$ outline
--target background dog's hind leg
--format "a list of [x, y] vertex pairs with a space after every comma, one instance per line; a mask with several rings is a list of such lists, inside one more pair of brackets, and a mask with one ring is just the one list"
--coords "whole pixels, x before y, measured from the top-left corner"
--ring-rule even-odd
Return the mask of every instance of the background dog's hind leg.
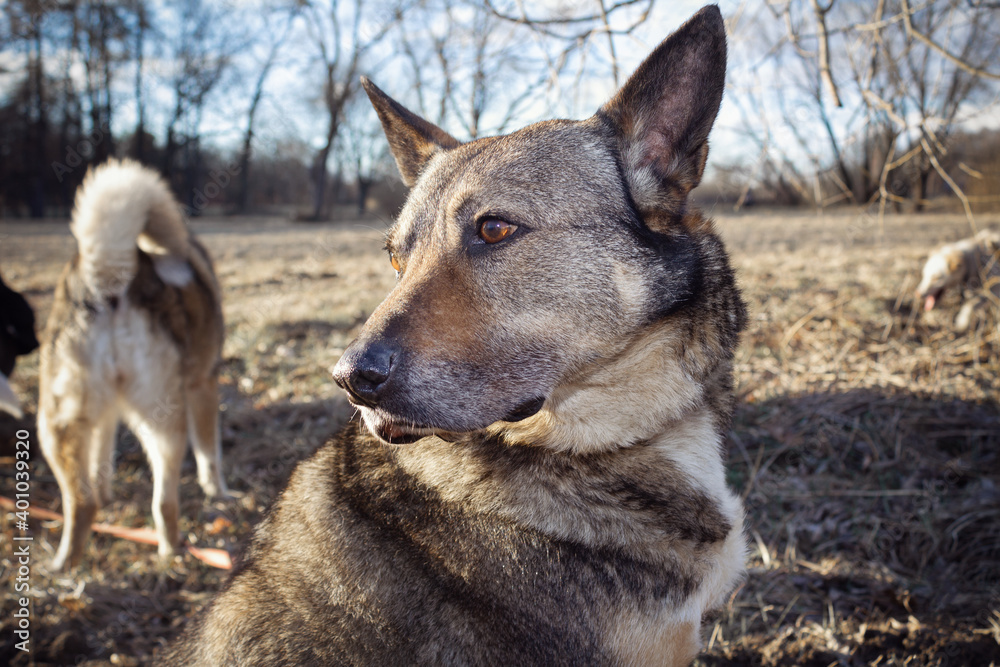
[[[94, 488], [90, 481], [87, 468], [90, 456], [87, 448], [92, 444], [93, 424], [88, 420], [79, 416], [56, 425], [46, 411], [39, 412], [39, 427], [40, 441], [47, 460], [60, 487], [64, 520], [63, 529], [58, 548], [51, 564], [52, 569], [58, 572], [78, 565], [82, 557], [98, 506]], [[59, 414], [60, 402], [55, 400], [56, 413]]]
[[213, 377], [187, 388], [186, 396], [189, 436], [192, 444], [197, 465], [199, 484], [208, 498], [225, 497], [229, 494], [222, 472], [221, 449], [219, 430], [219, 420], [217, 380]]
[[[186, 415], [183, 409], [174, 409], [169, 411], [155, 410], [150, 414], [130, 409], [127, 414], [129, 424], [144, 448], [152, 470], [153, 482], [152, 512], [159, 542], [158, 553], [165, 558], [174, 555], [180, 546], [179, 533], [179, 497], [178, 492], [181, 468], [186, 450]], [[179, 405], [179, 402], [163, 401], [169, 405]]]
[[88, 469], [88, 477], [91, 488], [100, 508], [110, 503], [112, 499], [111, 484], [114, 471], [114, 462], [115, 439], [118, 421], [118, 414], [113, 410], [109, 410], [96, 423], [90, 437]]

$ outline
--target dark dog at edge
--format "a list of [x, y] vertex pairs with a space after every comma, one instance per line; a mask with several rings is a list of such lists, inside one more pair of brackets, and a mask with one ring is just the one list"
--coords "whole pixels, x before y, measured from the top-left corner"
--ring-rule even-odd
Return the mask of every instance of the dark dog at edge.
[[17, 419], [21, 419], [23, 415], [20, 403], [9, 384], [8, 379], [14, 369], [16, 357], [29, 354], [39, 347], [35, 332], [35, 319], [33, 310], [25, 298], [19, 293], [9, 287], [0, 276], [0, 411], [7, 412]]
[[723, 246], [710, 221], [687, 206], [687, 195], [703, 176], [709, 132], [723, 95], [726, 45], [719, 9], [707, 6], [657, 48], [618, 93], [589, 120], [541, 122], [509, 135], [460, 143], [364, 81], [411, 195], [386, 241], [398, 282], [333, 370], [362, 416], [297, 469], [282, 496], [270, 510], [225, 589], [160, 658], [164, 665], [579, 665], [688, 665], [700, 649], [702, 615], [723, 604], [743, 575], [745, 550], [742, 504], [725, 485], [722, 443], [733, 410], [732, 357], [746, 314]]

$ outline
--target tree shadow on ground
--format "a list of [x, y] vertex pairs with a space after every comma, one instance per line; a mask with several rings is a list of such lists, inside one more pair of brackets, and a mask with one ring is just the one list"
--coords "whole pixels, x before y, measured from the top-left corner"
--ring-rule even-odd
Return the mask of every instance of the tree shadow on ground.
[[980, 403], [919, 395], [903, 391], [862, 389], [781, 397], [739, 406], [730, 443], [730, 481], [745, 500], [752, 551], [749, 574], [743, 588], [709, 630], [715, 640], [700, 660], [707, 665], [832, 665], [904, 664], [938, 665], [985, 664], [1000, 659], [1000, 420], [1000, 405], [992, 401]]

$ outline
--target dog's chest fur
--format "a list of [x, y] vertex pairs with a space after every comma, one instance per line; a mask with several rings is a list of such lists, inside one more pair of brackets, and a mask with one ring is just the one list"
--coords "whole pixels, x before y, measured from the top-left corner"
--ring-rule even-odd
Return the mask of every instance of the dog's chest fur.
[[[573, 464], [550, 452], [477, 438], [450, 444], [431, 438], [404, 449], [387, 448], [353, 425], [296, 471], [283, 498], [262, 525], [243, 567], [203, 621], [196, 653], [175, 658], [210, 665], [224, 658], [214, 647], [239, 645], [236, 655], [255, 664], [294, 664], [298, 661], [401, 664], [624, 664], [662, 653], [664, 644], [677, 649], [694, 635], [706, 597], [727, 589], [731, 582], [713, 581], [721, 572], [736, 569], [719, 559], [743, 558], [742, 541], [720, 557], [717, 547], [742, 516], [727, 516], [734, 506], [712, 496], [716, 489], [692, 487], [683, 463], [669, 463], [653, 442], [636, 446], [627, 464], [619, 456], [583, 456]], [[655, 477], [635, 475], [656, 459], [662, 462]], [[245, 607], [239, 600], [252, 591], [256, 604]], [[333, 512], [310, 512], [319, 505]], [[297, 651], [309, 646], [309, 659]]]

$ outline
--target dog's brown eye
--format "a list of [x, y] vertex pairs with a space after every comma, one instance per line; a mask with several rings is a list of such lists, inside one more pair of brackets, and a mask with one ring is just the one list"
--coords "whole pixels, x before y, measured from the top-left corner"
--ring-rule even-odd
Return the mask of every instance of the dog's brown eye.
[[518, 226], [496, 218], [488, 218], [481, 223], [479, 230], [479, 236], [487, 243], [493, 244], [505, 239], [516, 231]]
[[390, 253], [390, 261], [393, 268], [396, 272], [400, 272], [400, 266], [399, 262], [394, 254]]

